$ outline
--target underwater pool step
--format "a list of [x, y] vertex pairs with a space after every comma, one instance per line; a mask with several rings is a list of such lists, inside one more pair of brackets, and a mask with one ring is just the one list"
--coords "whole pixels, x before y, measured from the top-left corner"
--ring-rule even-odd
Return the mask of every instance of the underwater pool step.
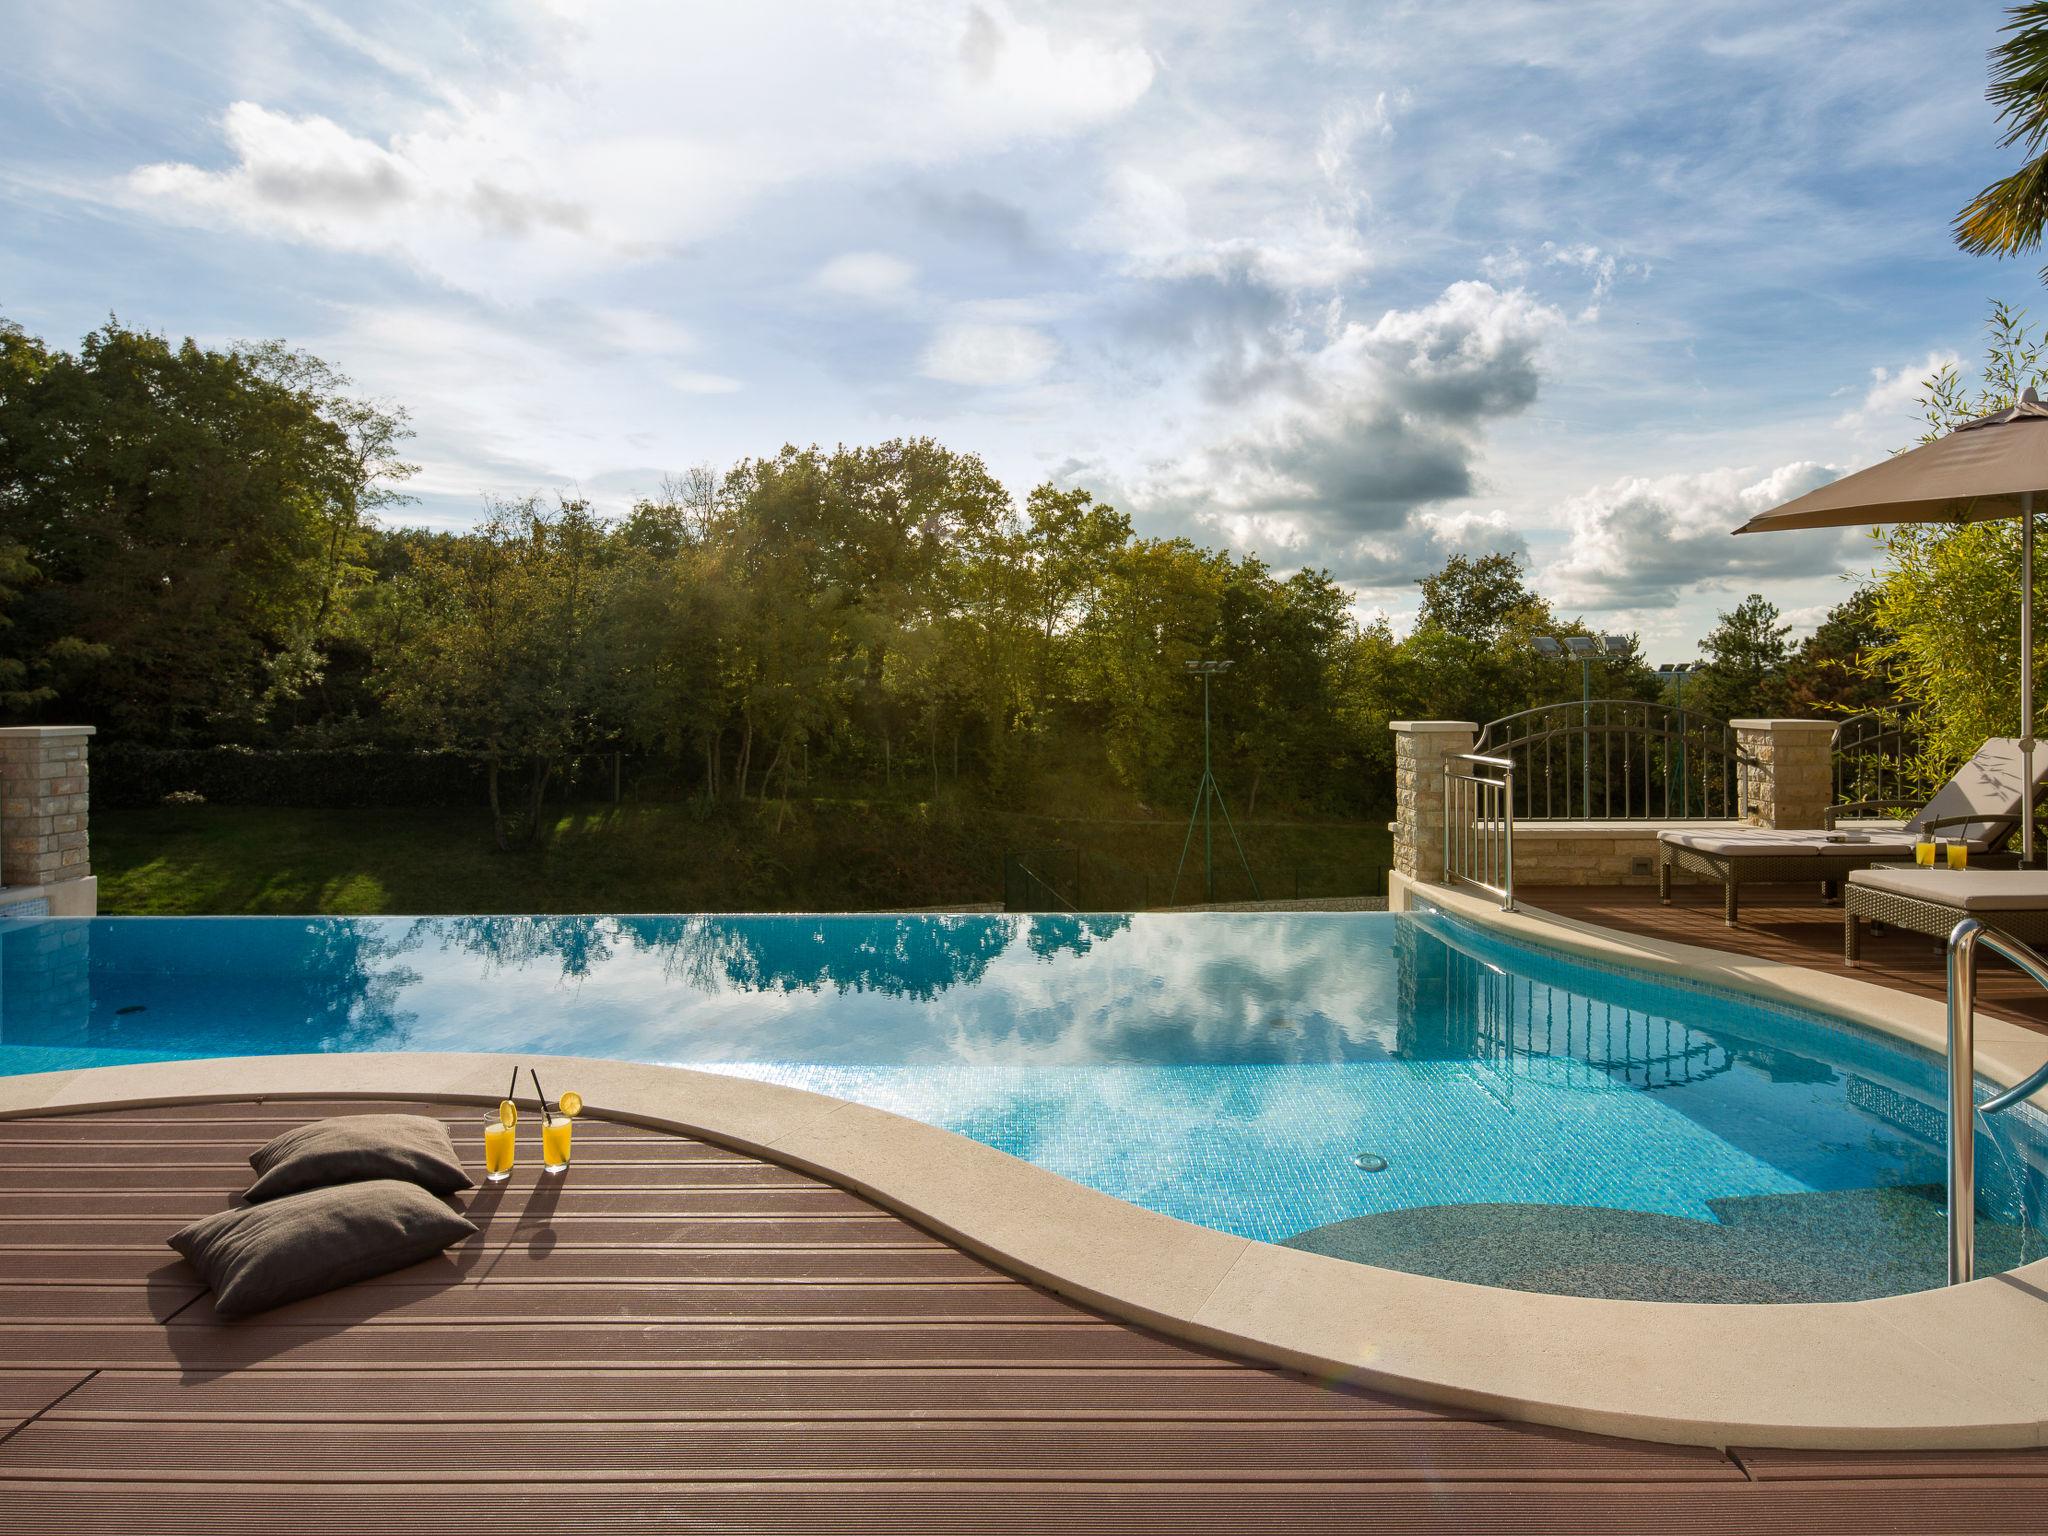
[[[1497, 1203], [1413, 1208], [1353, 1218], [1287, 1237], [1281, 1246], [1437, 1278], [1530, 1291], [1620, 1299], [1727, 1303], [1847, 1301], [1928, 1289], [1944, 1284], [1945, 1226], [1938, 1186], [1908, 1186], [1739, 1197], [1708, 1202], [1720, 1221], [1600, 1207]], [[2041, 1233], [1980, 1217], [1977, 1239], [1985, 1273], [2010, 1268], [2048, 1248]]]

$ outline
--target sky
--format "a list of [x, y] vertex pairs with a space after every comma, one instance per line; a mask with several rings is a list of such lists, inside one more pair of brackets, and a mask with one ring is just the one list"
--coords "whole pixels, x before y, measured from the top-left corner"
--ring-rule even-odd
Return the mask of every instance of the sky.
[[1151, 3], [421, 3], [266, 0], [170, 5], [0, 0], [0, 315], [66, 347], [106, 319], [214, 344], [284, 337], [411, 413], [414, 500], [386, 520], [452, 528], [476, 519], [487, 496], [577, 494], [616, 514], [675, 474], [798, 445], [926, 435], [982, 456], [1018, 499], [1041, 481], [1083, 487], [1130, 513], [1139, 531], [1256, 552], [1277, 569], [1327, 568], [1368, 616], [1413, 623], [1417, 578], [1457, 552], [1513, 551], [1564, 613], [1643, 637], [1654, 661], [1688, 658], [1717, 613], [1757, 590], [1809, 626], [1879, 559], [1864, 532], [1729, 537], [1745, 517], [1914, 441], [1918, 381], [1946, 358], [1973, 370], [1993, 297], [2041, 312], [2037, 263], [1963, 256], [1947, 236], [1955, 209], [2012, 165], [1983, 94], [1998, 4], [1498, 0], [1490, 5], [1173, 0]]

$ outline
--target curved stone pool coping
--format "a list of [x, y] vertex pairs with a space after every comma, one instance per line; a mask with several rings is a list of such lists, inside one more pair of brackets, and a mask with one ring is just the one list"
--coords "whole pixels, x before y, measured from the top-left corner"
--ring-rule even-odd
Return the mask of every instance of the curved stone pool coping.
[[[1597, 1300], [1499, 1290], [1363, 1266], [1224, 1234], [1135, 1207], [944, 1129], [799, 1089], [691, 1069], [576, 1058], [528, 1057], [554, 1085], [579, 1088], [593, 1113], [725, 1143], [859, 1192], [1012, 1272], [1113, 1315], [1201, 1344], [1308, 1373], [1553, 1426], [1679, 1443], [1824, 1448], [2020, 1447], [2048, 1442], [2048, 1261], [1958, 1288], [1864, 1302], [1784, 1305], [1707, 1305]], [[504, 1055], [402, 1052], [204, 1059], [0, 1078], [0, 1117], [245, 1098], [424, 1097], [488, 1106], [497, 1100]], [[1520, 913], [1511, 924], [1461, 895], [1418, 887], [1438, 905], [1545, 943], [1647, 969], [1668, 968], [1846, 1013], [1923, 1044], [1929, 1004], [1872, 987], [1725, 956], [1654, 954], [1595, 928], [1562, 935], [1552, 920]], [[2001, 1037], [1982, 1064], [1996, 1078], [2027, 1054]]]

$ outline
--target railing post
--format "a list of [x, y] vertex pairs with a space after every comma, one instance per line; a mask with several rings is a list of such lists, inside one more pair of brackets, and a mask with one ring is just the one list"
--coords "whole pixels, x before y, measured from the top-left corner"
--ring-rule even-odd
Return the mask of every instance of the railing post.
[[1974, 995], [1975, 987], [1975, 948], [1983, 927], [1976, 919], [1964, 918], [1953, 929], [1947, 944], [1948, 1154], [1948, 1285], [1967, 1283], [1974, 1275], [1975, 1205]]
[[1505, 860], [1503, 910], [1514, 910], [1514, 807], [1513, 794], [1514, 770], [1511, 764], [1503, 770], [1504, 838]]

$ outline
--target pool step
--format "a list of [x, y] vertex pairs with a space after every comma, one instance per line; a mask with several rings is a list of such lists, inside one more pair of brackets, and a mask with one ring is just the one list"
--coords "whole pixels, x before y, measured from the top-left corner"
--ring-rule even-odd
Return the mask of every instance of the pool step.
[[[1851, 1301], [1935, 1287], [1944, 1281], [1945, 1226], [1939, 1186], [1909, 1186], [1739, 1197], [1709, 1202], [1717, 1222], [1599, 1207], [1497, 1204], [1426, 1207], [1351, 1218], [1287, 1238], [1282, 1245], [1413, 1273], [1514, 1289], [1618, 1299], [1720, 1302]], [[1979, 1219], [1980, 1273], [1995, 1273], [2048, 1251], [2043, 1233], [1988, 1219]]]

